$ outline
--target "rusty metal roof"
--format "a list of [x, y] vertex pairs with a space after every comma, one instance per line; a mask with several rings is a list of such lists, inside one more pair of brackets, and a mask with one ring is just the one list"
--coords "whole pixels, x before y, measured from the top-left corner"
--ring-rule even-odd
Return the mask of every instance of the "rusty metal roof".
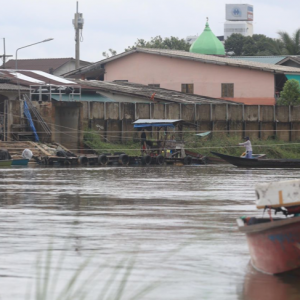
[[4, 83], [0, 83], [0, 90], [3, 91], [19, 91], [17, 90], [24, 91], [29, 91], [30, 89], [29, 87], [19, 86], [16, 84]]
[[229, 101], [221, 99], [209, 97], [193, 94], [188, 94], [171, 90], [139, 84], [127, 82], [112, 82], [92, 80], [81, 80], [71, 79], [75, 82], [83, 86], [88, 86], [92, 87], [100, 93], [101, 91], [113, 94], [117, 94], [127, 96], [132, 96], [141, 98], [150, 102], [157, 102], [157, 101], [165, 103], [167, 102], [171, 102], [187, 104], [227, 104], [225, 103], [233, 104], [242, 104], [233, 101]]

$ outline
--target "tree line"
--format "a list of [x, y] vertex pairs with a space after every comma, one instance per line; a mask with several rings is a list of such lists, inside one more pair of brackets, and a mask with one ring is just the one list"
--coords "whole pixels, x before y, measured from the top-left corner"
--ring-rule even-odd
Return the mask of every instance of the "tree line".
[[[280, 31], [278, 32], [279, 38], [270, 38], [262, 34], [254, 34], [251, 38], [250, 36], [246, 37], [240, 34], [232, 34], [225, 42], [225, 50], [228, 55], [239, 56], [258, 56], [281, 55], [300, 55], [300, 29], [297, 29], [294, 34], [290, 35], [286, 32]], [[143, 39], [137, 39], [133, 46], [128, 46], [124, 51], [129, 51], [137, 47], [144, 48], [149, 48], [164, 49], [188, 51], [191, 45], [184, 39], [172, 36], [164, 39], [160, 36], [156, 36], [147, 41]], [[110, 49], [106, 52], [103, 52], [102, 55], [107, 58], [117, 54], [116, 50]]]

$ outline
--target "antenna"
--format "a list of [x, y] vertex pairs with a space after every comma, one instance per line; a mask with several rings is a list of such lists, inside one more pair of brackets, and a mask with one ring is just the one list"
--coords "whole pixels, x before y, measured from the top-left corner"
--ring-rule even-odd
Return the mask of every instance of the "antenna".
[[80, 33], [80, 31], [81, 29], [82, 31], [84, 22], [83, 15], [82, 13], [78, 13], [78, 2], [77, 0], [76, 8], [76, 12], [72, 21], [75, 31], [75, 66], [77, 70], [80, 66], [79, 67], [80, 53], [80, 37], [79, 39]]
[[3, 55], [0, 55], [0, 58], [3, 58], [3, 64], [2, 68], [5, 69], [6, 56], [7, 57], [12, 57], [12, 55], [6, 55], [5, 50], [5, 38], [3, 38], [4, 53]]

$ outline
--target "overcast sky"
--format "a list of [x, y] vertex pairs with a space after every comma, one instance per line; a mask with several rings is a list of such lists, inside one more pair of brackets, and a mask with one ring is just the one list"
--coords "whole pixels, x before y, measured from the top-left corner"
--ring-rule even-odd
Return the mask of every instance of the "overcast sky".
[[[254, 0], [248, 1], [207, 0], [78, 0], [79, 12], [83, 14], [85, 24], [82, 33], [83, 41], [80, 45], [80, 59], [93, 62], [103, 59], [102, 52], [111, 48], [120, 53], [127, 47], [133, 45], [139, 37], [147, 40], [160, 34], [163, 38], [172, 36], [184, 38], [190, 35], [201, 34], [204, 28], [207, 16], [212, 30], [216, 35], [223, 35], [225, 18], [225, 3], [245, 3], [254, 5], [254, 18], [253, 29], [255, 34], [264, 34], [269, 37], [276, 38], [279, 30], [293, 34], [300, 26], [299, 16], [300, 6], [300, 0]], [[6, 48], [6, 53], [15, 56], [16, 49], [48, 38], [55, 38], [49, 42], [18, 50], [18, 59], [33, 58], [48, 58], [75, 57], [75, 43], [74, 39], [75, 33], [72, 23], [76, 9], [76, 0], [10, 0], [1, 2], [0, 38], [5, 38]], [[3, 54], [3, 39], [0, 39], [0, 54]]]

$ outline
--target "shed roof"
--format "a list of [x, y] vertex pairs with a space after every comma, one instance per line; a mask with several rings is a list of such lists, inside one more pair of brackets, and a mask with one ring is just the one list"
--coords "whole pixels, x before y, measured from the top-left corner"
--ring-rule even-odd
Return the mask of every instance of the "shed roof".
[[231, 59], [233, 59], [247, 61], [262, 63], [272, 64], [276, 64], [286, 58], [288, 56], [230, 56]]
[[[111, 93], [122, 95], [129, 96], [139, 97], [147, 100], [150, 102], [154, 102], [158, 101], [166, 103], [169, 102], [182, 103], [189, 104], [193, 103], [204, 104], [225, 104], [223, 103], [237, 104], [236, 102], [193, 94], [188, 94], [171, 90], [155, 87], [135, 83], [125, 82], [113, 82], [90, 80], [79, 80], [71, 79], [75, 82], [81, 85], [88, 86], [92, 87], [96, 89], [101, 93], [101, 91]], [[154, 100], [150, 100], [152, 96]]]
[[279, 73], [283, 74], [288, 73], [300, 73], [299, 68], [289, 67], [288, 66], [276, 65], [268, 63], [264, 63], [252, 61], [233, 59], [229, 57], [224, 57], [194, 53], [184, 51], [163, 49], [141, 48], [135, 48], [133, 50], [119, 54], [95, 63], [89, 66], [83, 67], [73, 71], [64, 74], [64, 77], [72, 76], [86, 73], [96, 69], [102, 69], [105, 64], [110, 62], [135, 53], [144, 53], [154, 55], [164, 56], [181, 59], [191, 60], [211, 64], [223, 65], [241, 68], [251, 69], [275, 73]]
[[44, 85], [48, 84], [59, 85], [69, 85], [67, 86], [77, 85], [77, 83], [75, 82], [62, 77], [56, 76], [42, 71], [36, 70], [13, 70], [1, 69], [0, 71], [0, 75], [3, 79], [4, 77], [8, 79], [10, 83], [15, 84], [27, 86], [34, 85]]
[[[38, 70], [43, 71], [49, 73], [50, 68], [51, 69], [55, 70], [67, 63], [73, 61], [75, 61], [75, 59], [71, 57], [67, 58], [53, 58], [31, 59], [18, 59], [17, 61], [18, 65], [18, 69], [27, 70]], [[6, 61], [5, 68], [8, 69], [15, 69], [16, 60], [12, 59], [7, 62]], [[80, 64], [89, 65], [92, 63], [80, 60]]]

